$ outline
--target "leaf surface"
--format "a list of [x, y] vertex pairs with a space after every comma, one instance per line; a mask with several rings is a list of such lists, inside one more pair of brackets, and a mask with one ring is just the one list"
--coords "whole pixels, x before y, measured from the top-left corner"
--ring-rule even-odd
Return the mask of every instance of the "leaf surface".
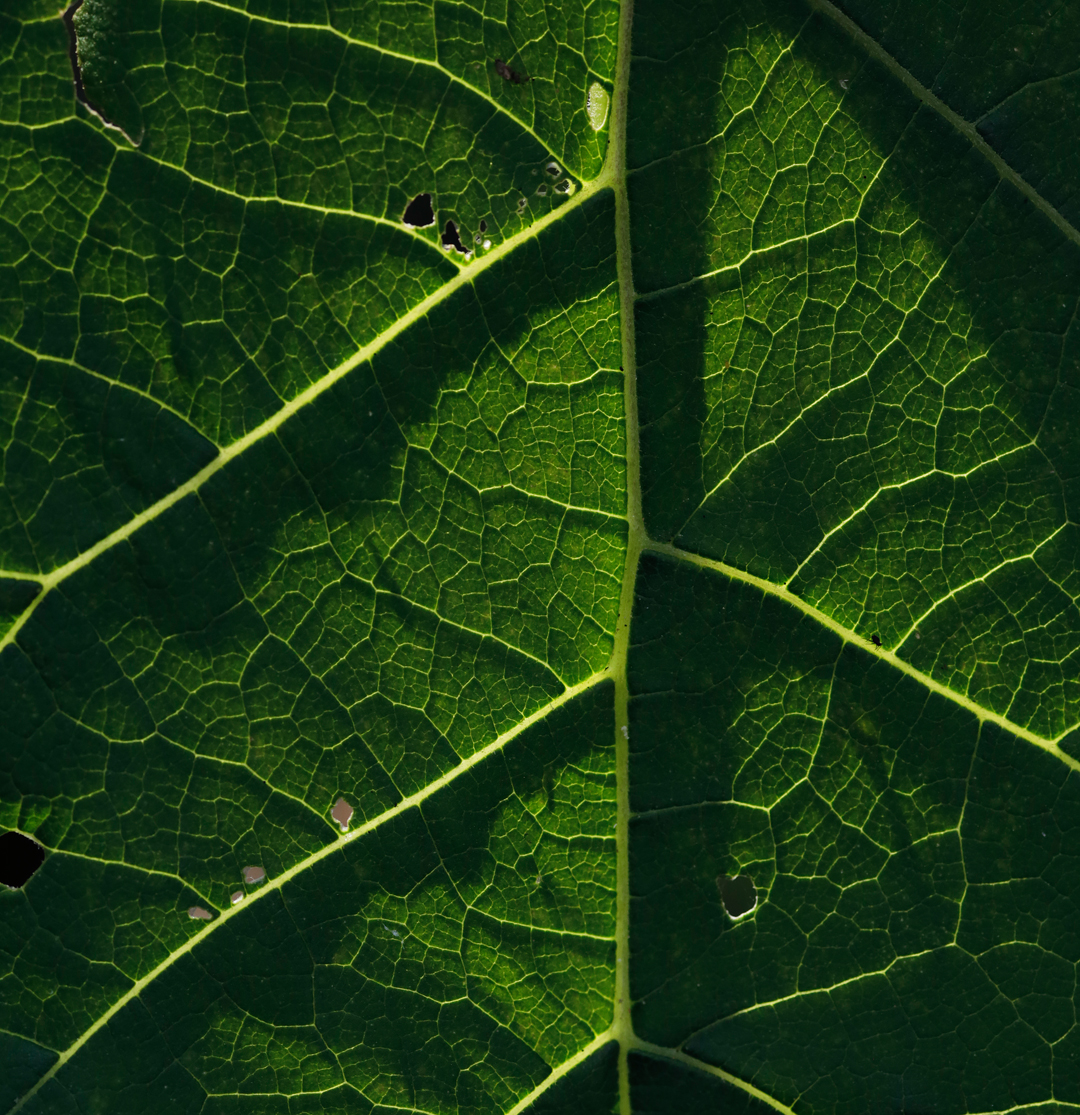
[[0, 424], [4, 450], [0, 519], [0, 822], [48, 853], [29, 881], [0, 893], [0, 1106], [13, 1112], [575, 1112], [977, 1112], [1080, 1107], [1076, 966], [1080, 959], [1080, 722], [1076, 422], [1080, 369], [1071, 8], [996, 9], [980, 21], [941, 6], [786, 0], [726, 5], [178, 0], [132, 4], [87, 0], [61, 20], [37, 0], [19, 0], [0, 16]]

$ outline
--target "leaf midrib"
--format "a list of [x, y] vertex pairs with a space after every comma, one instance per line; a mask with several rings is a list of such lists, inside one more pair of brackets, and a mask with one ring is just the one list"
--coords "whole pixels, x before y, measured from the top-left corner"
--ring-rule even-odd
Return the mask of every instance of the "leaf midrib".
[[[41, 583], [43, 589], [0, 642], [1, 652], [52, 588], [192, 492], [251, 444], [275, 431], [282, 423], [474, 277], [568, 212], [605, 188], [613, 188], [616, 200], [616, 259], [619, 281], [625, 386], [628, 546], [613, 657], [608, 666], [554, 699], [436, 781], [272, 879], [237, 907], [226, 910], [138, 982], [73, 1043], [9, 1112], [13, 1115], [43, 1087], [99, 1029], [172, 963], [250, 903], [281, 888], [293, 876], [421, 802], [494, 753], [557, 708], [603, 680], [614, 680], [616, 691], [617, 858], [616, 981], [613, 1025], [566, 1062], [554, 1068], [540, 1085], [516, 1104], [506, 1115], [518, 1115], [554, 1083], [612, 1039], [620, 1042], [619, 1083], [621, 1115], [630, 1115], [627, 1053], [637, 1051], [674, 1061], [724, 1080], [785, 1115], [795, 1115], [792, 1109], [751, 1084], [677, 1049], [644, 1041], [633, 1032], [629, 978], [629, 827], [628, 742], [621, 729], [629, 723], [626, 668], [629, 645], [629, 622], [639, 557], [646, 550], [711, 570], [784, 600], [849, 643], [885, 659], [896, 669], [976, 715], [980, 722], [989, 721], [1054, 755], [1072, 769], [1080, 770], [1080, 763], [1063, 753], [1055, 740], [1047, 740], [974, 703], [882, 649], [878, 649], [781, 586], [669, 544], [656, 543], [646, 534], [642, 514], [633, 308], [637, 300], [632, 278], [625, 162], [625, 145], [633, 2], [624, 0], [620, 16], [617, 70], [611, 116], [609, 153], [600, 176], [583, 186], [572, 199], [463, 270], [346, 361], [312, 385], [254, 431], [228, 448], [186, 483], [85, 552], [45, 577], [21, 576]], [[1074, 243], [1080, 244], [1080, 233], [993, 151], [965, 121], [921, 85], [897, 61], [827, 0], [807, 0], [808, 4], [839, 24], [925, 103], [945, 118]], [[217, 0], [197, 0], [236, 11]]]

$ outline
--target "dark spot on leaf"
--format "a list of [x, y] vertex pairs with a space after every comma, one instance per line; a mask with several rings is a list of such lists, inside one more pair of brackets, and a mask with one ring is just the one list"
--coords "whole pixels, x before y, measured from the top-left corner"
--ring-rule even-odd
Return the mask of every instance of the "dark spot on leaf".
[[522, 84], [528, 82], [531, 78], [514, 70], [506, 63], [500, 59], [496, 59], [494, 64], [496, 72], [505, 80], [515, 84]]
[[537, 188], [536, 192], [538, 196], [546, 196], [548, 188], [546, 184], [541, 183]]
[[480, 233], [486, 233], [488, 226], [486, 220], [482, 219], [479, 223], [479, 229]]
[[456, 224], [451, 220], [447, 220], [444, 231], [441, 235], [441, 241], [444, 248], [448, 248], [452, 247], [459, 252], [464, 254], [466, 250], [462, 242]]
[[331, 817], [339, 826], [342, 832], [347, 831], [349, 824], [354, 813], [354, 809], [343, 797], [339, 797], [335, 803], [331, 810]]
[[404, 224], [417, 228], [429, 227], [436, 222], [430, 193], [423, 193], [418, 195], [408, 204], [402, 219]]
[[716, 879], [723, 907], [730, 918], [735, 919], [753, 910], [757, 904], [757, 892], [751, 878], [745, 875], [734, 876], [722, 875]]
[[549, 162], [544, 169], [553, 177], [558, 177], [561, 173], [561, 168], [556, 162]]
[[251, 885], [257, 884], [266, 879], [266, 871], [260, 866], [248, 866], [243, 869], [243, 877], [246, 884]]
[[212, 920], [213, 916], [211, 912], [201, 906], [193, 905], [187, 911], [189, 918], [197, 920]]
[[45, 856], [44, 848], [30, 837], [14, 831], [9, 831], [0, 836], [0, 882], [11, 888], [20, 888], [29, 880], [42, 864]]
[[871, 636], [871, 640], [874, 646], [881, 648], [882, 644], [880, 637], [876, 634]]
[[553, 189], [560, 194], [566, 194], [570, 193], [573, 187], [573, 183], [568, 179], [564, 179], [556, 184]]

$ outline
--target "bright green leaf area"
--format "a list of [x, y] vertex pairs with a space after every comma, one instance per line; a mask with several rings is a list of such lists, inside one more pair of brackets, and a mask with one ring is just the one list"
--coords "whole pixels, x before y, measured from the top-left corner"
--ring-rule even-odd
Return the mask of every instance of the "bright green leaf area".
[[[46, 0], [13, 0], [0, 19], [0, 829], [35, 838], [47, 856], [26, 886], [0, 892], [0, 1110], [14, 1113], [665, 1115], [699, 1111], [964, 1115], [1080, 1110], [1080, 214], [1076, 4], [950, 6], [935, 0], [758, 0], [720, 4], [650, 0], [85, 0], [65, 23]], [[403, 221], [426, 193], [433, 222]]]

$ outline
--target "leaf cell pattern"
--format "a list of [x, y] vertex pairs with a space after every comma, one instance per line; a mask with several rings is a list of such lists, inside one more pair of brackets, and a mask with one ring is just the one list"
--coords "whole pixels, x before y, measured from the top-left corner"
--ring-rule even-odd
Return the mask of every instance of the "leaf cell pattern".
[[[0, 894], [0, 1109], [27, 1114], [158, 1110], [223, 1115], [372, 1112], [628, 1115], [718, 1108], [747, 1113], [1064, 1111], [1079, 1108], [1080, 720], [1076, 454], [1080, 237], [1075, 200], [1075, 20], [1068, 4], [959, 14], [941, 3], [787, 0], [732, 4], [417, 0], [86, 0], [63, 21], [43, 0], [15, 0], [0, 17], [0, 823], [47, 850], [27, 884]], [[435, 222], [419, 229], [401, 218], [416, 196], [429, 194]], [[746, 910], [724, 902], [734, 877], [753, 883]]]

